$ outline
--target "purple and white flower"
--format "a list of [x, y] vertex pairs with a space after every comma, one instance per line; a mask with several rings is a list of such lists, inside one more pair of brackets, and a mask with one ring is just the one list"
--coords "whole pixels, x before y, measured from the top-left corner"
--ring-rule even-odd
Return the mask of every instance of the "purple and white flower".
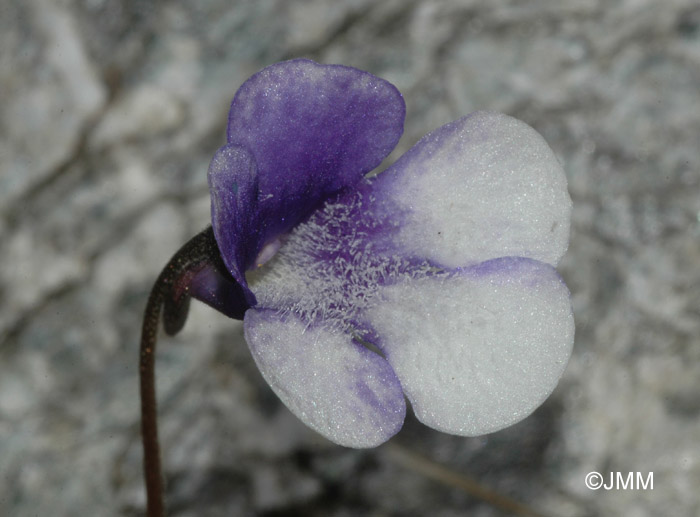
[[421, 422], [440, 431], [467, 436], [490, 433], [523, 419], [542, 403], [556, 386], [570, 355], [575, 331], [569, 293], [555, 269], [568, 244], [571, 202], [562, 168], [543, 138], [526, 124], [503, 114], [476, 112], [431, 132], [379, 176], [366, 177], [394, 148], [402, 134], [405, 110], [402, 96], [393, 85], [368, 73], [344, 66], [317, 64], [308, 60], [292, 60], [267, 67], [246, 81], [231, 102], [226, 144], [214, 156], [209, 169], [214, 234], [229, 277], [208, 266], [192, 277], [189, 293], [228, 315], [243, 320], [246, 341], [263, 376], [285, 404], [306, 424], [337, 444], [353, 447], [373, 447], [387, 440], [402, 427], [408, 399]]

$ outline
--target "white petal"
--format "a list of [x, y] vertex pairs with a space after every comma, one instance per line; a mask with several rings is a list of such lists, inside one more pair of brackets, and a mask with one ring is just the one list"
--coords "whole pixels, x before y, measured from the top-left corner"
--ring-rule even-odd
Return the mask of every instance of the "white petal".
[[393, 244], [409, 255], [429, 260], [447, 267], [459, 267], [503, 256], [523, 256], [556, 265], [568, 246], [571, 205], [564, 173], [554, 154], [541, 136], [527, 124], [506, 115], [486, 112], [477, 112], [440, 128], [424, 137], [392, 167], [378, 176], [374, 192], [378, 201], [375, 210], [398, 229]]
[[405, 414], [405, 401], [398, 379], [384, 358], [355, 343], [349, 335], [339, 330], [330, 330], [317, 325], [307, 325], [292, 314], [284, 316], [273, 310], [249, 309], [245, 315], [244, 324], [246, 341], [261, 372], [274, 391], [290, 410], [307, 425], [330, 440], [341, 445], [358, 448], [377, 446], [390, 438], [401, 428]]
[[566, 366], [573, 345], [574, 327], [568, 290], [551, 266], [530, 259], [505, 258], [489, 261], [463, 271], [458, 275], [408, 280], [383, 288], [381, 295], [383, 300], [367, 317], [381, 338], [381, 346], [401, 382], [418, 418], [427, 425], [448, 433], [470, 436], [492, 432], [521, 420], [541, 404], [555, 387]]

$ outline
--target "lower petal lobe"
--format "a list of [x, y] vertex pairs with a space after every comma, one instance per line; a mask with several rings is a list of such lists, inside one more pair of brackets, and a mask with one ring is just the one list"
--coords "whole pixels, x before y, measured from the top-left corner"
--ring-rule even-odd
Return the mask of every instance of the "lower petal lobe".
[[307, 425], [333, 442], [348, 447], [361, 448], [377, 446], [390, 438], [401, 428], [405, 414], [405, 402], [400, 384], [393, 371], [384, 358], [354, 342], [349, 334], [324, 328], [323, 321], [308, 324], [292, 314], [283, 315], [277, 311], [252, 308], [246, 312], [244, 321], [245, 337], [254, 358], [265, 379], [288, 408]]
[[544, 263], [522, 258], [500, 258], [450, 274], [401, 281], [383, 288], [375, 309], [367, 313], [367, 318], [381, 340], [379, 344], [397, 375], [419, 419], [427, 425], [444, 432], [467, 436], [480, 435], [499, 430], [524, 418], [542, 403], [555, 387], [566, 366], [573, 345], [574, 325], [568, 290], [552, 267]]

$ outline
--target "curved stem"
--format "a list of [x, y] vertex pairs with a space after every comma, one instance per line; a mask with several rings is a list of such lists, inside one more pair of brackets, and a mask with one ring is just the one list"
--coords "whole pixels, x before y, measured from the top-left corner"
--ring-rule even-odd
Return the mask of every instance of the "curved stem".
[[189, 241], [174, 255], [160, 274], [151, 291], [145, 310], [142, 328], [139, 359], [141, 408], [141, 422], [144, 457], [144, 473], [146, 488], [148, 517], [164, 517], [165, 513], [161, 459], [157, 422], [157, 404], [155, 380], [155, 356], [161, 308], [165, 307], [164, 319], [166, 323], [166, 332], [173, 335], [181, 329], [186, 321], [189, 297], [187, 282], [194, 272], [208, 263], [218, 264], [221, 260], [212, 229], [209, 227]]

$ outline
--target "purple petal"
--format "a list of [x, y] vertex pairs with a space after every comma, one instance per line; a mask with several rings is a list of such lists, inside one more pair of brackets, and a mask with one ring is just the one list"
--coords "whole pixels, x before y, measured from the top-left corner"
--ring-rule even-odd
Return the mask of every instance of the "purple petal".
[[374, 447], [389, 439], [401, 428], [405, 414], [405, 403], [400, 383], [385, 359], [354, 342], [350, 336], [341, 330], [303, 322], [292, 314], [284, 316], [275, 311], [251, 309], [246, 312], [244, 322], [245, 337], [254, 358], [265, 379], [288, 408], [307, 425], [330, 440], [341, 445], [358, 448]]
[[546, 399], [556, 385], [566, 366], [573, 345], [574, 325], [568, 290], [551, 265], [523, 258], [500, 258], [466, 269], [456, 274], [404, 280], [382, 288], [377, 306], [367, 313], [367, 318], [381, 340], [379, 344], [400, 380], [418, 418], [428, 426], [448, 433], [471, 436], [493, 432], [525, 418]]
[[393, 149], [402, 134], [405, 108], [402, 96], [393, 85], [366, 72], [339, 65], [321, 65], [305, 59], [298, 59], [269, 66], [253, 76], [240, 87], [232, 103], [229, 116], [228, 143], [245, 147], [253, 154], [258, 171], [258, 226], [262, 236], [259, 242], [268, 241], [291, 228], [306, 216], [329, 195], [355, 183], [378, 165]]
[[257, 196], [257, 178], [255, 164], [249, 152], [244, 148], [228, 145], [219, 149], [212, 160], [208, 172], [208, 177], [211, 199], [212, 227], [223, 261], [231, 274], [242, 290], [249, 306], [255, 305], [256, 299], [248, 287], [244, 274], [246, 269], [253, 261], [258, 250], [261, 246], [261, 235], [256, 229], [255, 212]]
[[424, 137], [391, 167], [377, 177], [368, 192], [376, 202], [364, 209], [374, 213], [380, 227], [388, 232], [384, 246], [405, 256], [419, 257], [450, 268], [464, 266], [503, 256], [523, 256], [556, 265], [568, 246], [571, 205], [564, 173], [554, 154], [540, 135], [525, 123], [501, 114], [477, 112], [442, 127]]

